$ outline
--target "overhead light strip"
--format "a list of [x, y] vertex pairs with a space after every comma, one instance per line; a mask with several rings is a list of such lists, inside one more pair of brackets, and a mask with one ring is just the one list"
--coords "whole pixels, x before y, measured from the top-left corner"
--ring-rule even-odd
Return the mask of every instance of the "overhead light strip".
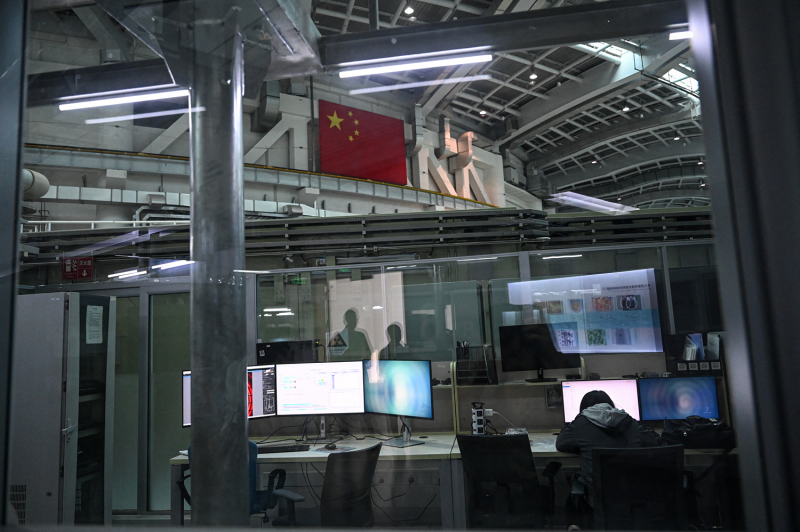
[[188, 89], [140, 94], [131, 94], [124, 96], [109, 98], [96, 99], [71, 103], [60, 104], [58, 108], [62, 111], [83, 109], [132, 103], [168, 99], [182, 97], [188, 97], [190, 93]]
[[669, 34], [669, 40], [679, 40], [688, 39], [692, 38], [692, 32], [690, 31], [682, 31], [680, 32], [673, 32]]
[[383, 64], [394, 62], [428, 59], [433, 57], [454, 56], [461, 54], [473, 54], [479, 52], [485, 52], [489, 50], [489, 46], [480, 46], [478, 47], [473, 47], [460, 49], [440, 51], [417, 54], [412, 54], [382, 58], [347, 62], [339, 64], [338, 66], [344, 68], [368, 65]]
[[98, 124], [116, 122], [130, 120], [134, 120], [164, 116], [183, 114], [190, 112], [196, 113], [206, 111], [205, 107], [197, 107], [193, 108], [167, 110], [158, 112], [144, 113], [111, 117], [92, 119], [85, 120], [85, 124]]
[[582, 254], [578, 254], [574, 255], [562, 255], [550, 256], [542, 257], [543, 260], [555, 259], [570, 258], [575, 258], [582, 257]]
[[352, 95], [381, 92], [397, 90], [410, 89], [420, 87], [478, 81], [483, 80], [492, 80], [492, 75], [477, 75], [473, 76], [458, 77], [435, 80], [407, 83], [366, 88], [350, 90], [348, 94]]
[[474, 64], [488, 62], [492, 60], [492, 54], [479, 54], [477, 55], [468, 55], [423, 61], [405, 62], [386, 64], [376, 66], [344, 70], [339, 73], [340, 78], [347, 78], [405, 71], [440, 67], [467, 64]]

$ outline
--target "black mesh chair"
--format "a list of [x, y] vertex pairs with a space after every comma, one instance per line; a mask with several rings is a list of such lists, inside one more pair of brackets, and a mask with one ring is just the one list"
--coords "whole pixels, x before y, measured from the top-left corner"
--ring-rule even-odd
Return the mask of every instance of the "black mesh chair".
[[468, 526], [472, 528], [541, 528], [545, 526], [547, 518], [552, 517], [554, 508], [554, 478], [562, 465], [558, 462], [550, 462], [542, 473], [549, 481], [549, 486], [540, 486], [529, 441], [528, 435], [489, 436], [457, 435], [466, 479]]
[[594, 448], [592, 457], [594, 528], [612, 530], [673, 530], [684, 529], [686, 525], [686, 515], [683, 485], [684, 448], [680, 445], [672, 446], [636, 448]]
[[[257, 466], [258, 446], [251, 440], [248, 444], [248, 469], [250, 501], [250, 514], [263, 513], [262, 522], [269, 522], [267, 510], [274, 509], [277, 505], [279, 512], [278, 517], [273, 520], [273, 526], [292, 526], [296, 524], [295, 509], [295, 503], [306, 501], [302, 495], [283, 489], [286, 477], [286, 471], [282, 469], [275, 469], [269, 474], [267, 490], [257, 490]], [[191, 506], [192, 501], [185, 482], [192, 475], [187, 472], [177, 483], [183, 499]], [[191, 445], [189, 451], [189, 459], [191, 464]]]
[[380, 443], [375, 446], [362, 450], [335, 453], [331, 453], [327, 460], [320, 505], [321, 523], [323, 527], [364, 527], [373, 526], [374, 520], [370, 492], [381, 447]]

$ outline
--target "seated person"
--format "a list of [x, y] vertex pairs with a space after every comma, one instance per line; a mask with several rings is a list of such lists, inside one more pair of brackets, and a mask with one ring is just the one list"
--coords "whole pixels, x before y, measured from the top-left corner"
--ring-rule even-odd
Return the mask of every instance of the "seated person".
[[620, 448], [654, 446], [658, 445], [656, 433], [646, 429], [623, 410], [615, 408], [614, 403], [606, 392], [595, 390], [587, 393], [581, 400], [580, 413], [573, 422], [562, 429], [556, 441], [556, 447], [559, 452], [581, 454], [581, 470], [572, 484], [571, 494], [575, 495], [586, 494], [585, 500], [591, 507], [592, 503], [591, 491], [592, 481], [592, 451], [594, 447], [611, 448]]

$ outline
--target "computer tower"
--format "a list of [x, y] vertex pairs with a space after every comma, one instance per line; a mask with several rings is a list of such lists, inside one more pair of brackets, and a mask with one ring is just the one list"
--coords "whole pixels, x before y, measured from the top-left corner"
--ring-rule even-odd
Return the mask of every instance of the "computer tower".
[[9, 448], [9, 501], [21, 524], [111, 524], [116, 298], [62, 292], [19, 296], [17, 300], [14, 352], [12, 372], [11, 409]]

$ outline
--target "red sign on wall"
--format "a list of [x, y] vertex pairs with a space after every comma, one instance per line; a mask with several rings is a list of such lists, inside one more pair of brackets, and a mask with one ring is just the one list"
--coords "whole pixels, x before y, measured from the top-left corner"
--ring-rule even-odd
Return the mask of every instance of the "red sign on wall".
[[64, 258], [62, 264], [62, 280], [88, 280], [93, 279], [93, 258], [90, 257], [76, 258]]

